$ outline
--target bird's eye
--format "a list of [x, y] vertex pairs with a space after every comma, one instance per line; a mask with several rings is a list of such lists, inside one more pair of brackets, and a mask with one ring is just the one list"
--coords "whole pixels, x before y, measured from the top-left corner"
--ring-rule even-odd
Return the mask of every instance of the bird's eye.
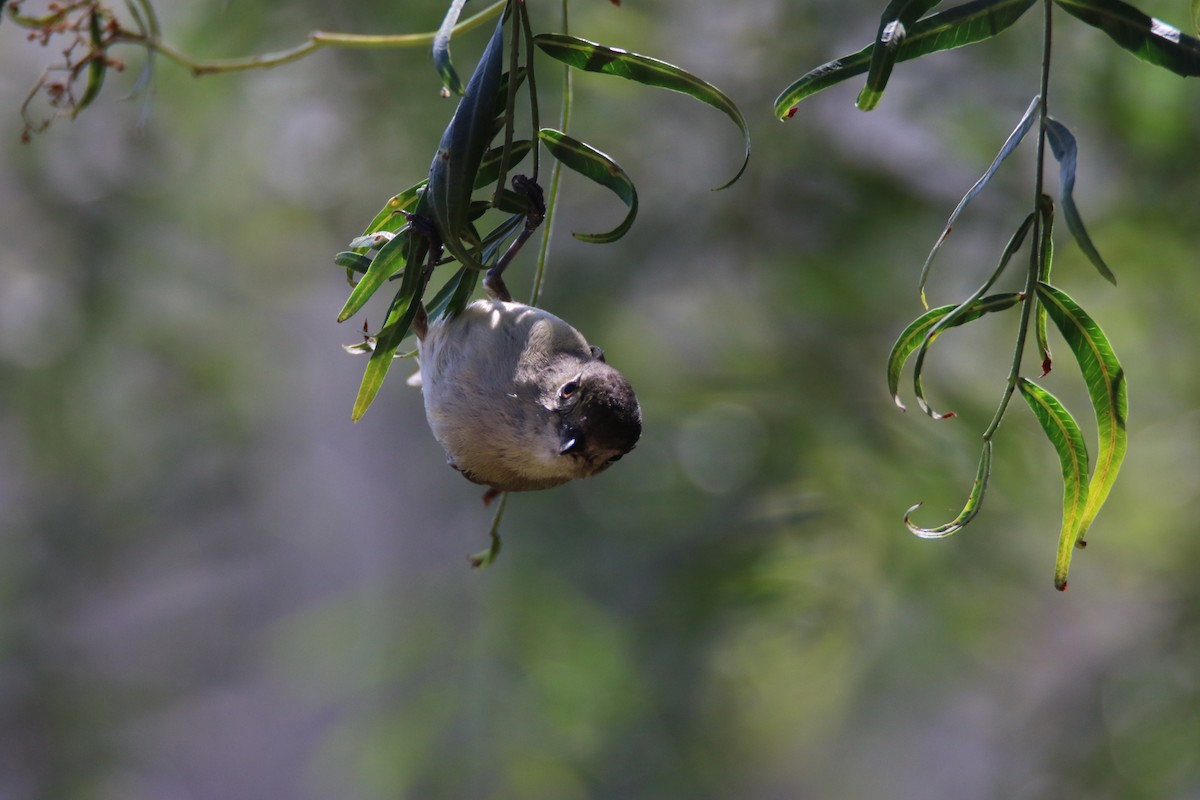
[[559, 389], [559, 396], [560, 400], [569, 400], [576, 394], [579, 389], [579, 382], [576, 380], [570, 380]]

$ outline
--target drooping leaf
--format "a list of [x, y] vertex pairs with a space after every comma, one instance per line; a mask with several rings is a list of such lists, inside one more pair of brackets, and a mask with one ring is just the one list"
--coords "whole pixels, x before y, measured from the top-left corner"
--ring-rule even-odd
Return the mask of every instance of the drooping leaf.
[[968, 498], [961, 512], [950, 522], [934, 527], [929, 528], [918, 526], [910, 520], [912, 513], [923, 504], [917, 503], [905, 512], [904, 523], [912, 533], [922, 538], [933, 539], [948, 537], [965, 527], [978, 513], [981, 508], [990, 474], [990, 465], [992, 453], [992, 441], [987, 439], [984, 444], [977, 470], [977, 474]]
[[446, 250], [463, 264], [481, 270], [485, 268], [462, 243], [460, 238], [469, 219], [472, 193], [484, 154], [492, 137], [492, 123], [498, 103], [498, 91], [503, 63], [503, 16], [497, 26], [467, 86], [454, 115], [444, 133], [430, 168], [429, 180], [425, 195], [433, 218]]
[[[919, 347], [933, 328], [959, 306], [950, 304], [927, 311], [911, 323], [900, 335], [894, 345], [888, 358], [887, 375], [889, 389], [898, 408], [903, 411], [906, 407], [899, 398], [898, 388], [902, 369], [907, 360]], [[988, 313], [1005, 310], [1016, 305], [1023, 298], [1020, 292], [1010, 292], [986, 297], [973, 303], [955, 318], [942, 326], [941, 330], [970, 322]]]
[[1146, 62], [1163, 67], [1181, 76], [1200, 76], [1200, 41], [1120, 0], [1054, 0], [1057, 4], [1070, 14], [1107, 34], [1120, 46]]
[[743, 135], [744, 147], [744, 160], [733, 178], [717, 189], [724, 189], [737, 181], [745, 170], [750, 156], [751, 146], [749, 131], [742, 113], [731, 99], [713, 85], [678, 67], [663, 61], [567, 35], [546, 33], [535, 36], [533, 41], [546, 54], [569, 66], [586, 71], [614, 75], [646, 85], [670, 90], [688, 95], [719, 110], [735, 123]]
[[963, 197], [950, 216], [941, 234], [926, 259], [920, 274], [919, 289], [922, 303], [927, 305], [924, 291], [933, 259], [950, 234], [957, 219], [964, 209], [984, 188], [1003, 162], [1019, 145], [1037, 119], [1036, 111], [1039, 107], [1041, 98], [1039, 94], [1033, 100], [1017, 125], [1011, 133], [987, 170]]
[[1034, 220], [1035, 214], [1029, 214], [1010, 238], [992, 275], [969, 297], [952, 310], [941, 320], [935, 323], [926, 333], [917, 351], [913, 374], [914, 391], [919, 407], [933, 419], [942, 419], [954, 416], [953, 412], [944, 414], [934, 411], [925, 399], [922, 382], [922, 374], [925, 357], [932, 342], [942, 328], [949, 326], [983, 296], [1000, 277], [1013, 256], [1021, 246]]
[[1097, 457], [1089, 486], [1088, 501], [1079, 526], [1076, 543], [1082, 546], [1083, 538], [1106, 500], [1115, 481], [1127, 448], [1126, 422], [1128, 409], [1127, 384], [1125, 373], [1107, 338], [1097, 323], [1062, 291], [1045, 283], [1039, 283], [1037, 295], [1074, 354], [1079, 365], [1092, 403], [1098, 428]]
[[1062, 524], [1057, 551], [1054, 585], [1060, 590], [1066, 590], [1068, 571], [1087, 504], [1089, 489], [1088, 485], [1089, 463], [1087, 450], [1078, 424], [1057, 398], [1035, 383], [1022, 378], [1018, 382], [1018, 387], [1059, 456], [1064, 488]]
[[334, 261], [335, 265], [345, 268], [348, 270], [359, 273], [366, 273], [372, 263], [372, 259], [359, 253], [352, 251], [341, 251], [335, 255]]
[[[906, 61], [931, 53], [968, 45], [993, 37], [1010, 26], [1034, 4], [1037, 0], [974, 0], [917, 21], [909, 29], [896, 54], [895, 61]], [[794, 115], [798, 103], [807, 97], [849, 78], [868, 71], [874, 48], [873, 44], [858, 52], [827, 63], [808, 72], [781, 93], [775, 101], [774, 110], [777, 117], [784, 121]]]
[[[1039, 253], [1039, 265], [1038, 281], [1048, 283], [1052, 271], [1053, 253], [1054, 248], [1053, 239], [1054, 208], [1052, 199], [1043, 193], [1039, 202], [1040, 221], [1038, 235], [1040, 240]], [[1047, 335], [1047, 314], [1043, 304], [1038, 298], [1035, 308], [1035, 336], [1041, 359], [1041, 367], [1043, 377], [1050, 372], [1052, 365], [1052, 358]]]
[[1066, 126], [1048, 116], [1044, 121], [1046, 133], [1053, 153], [1060, 166], [1060, 201], [1068, 227], [1081, 249], [1101, 275], [1115, 285], [1116, 277], [1100, 255], [1089, 237], [1073, 198], [1078, 150], [1076, 140]]
[[90, 105], [99, 94], [104, 82], [108, 66], [107, 55], [104, 47], [100, 17], [99, 11], [93, 10], [90, 15], [89, 26], [92, 49], [88, 57], [88, 78], [84, 93], [71, 112], [73, 117]]
[[432, 51], [434, 64], [441, 78], [446, 91], [451, 94], [458, 95], [463, 94], [463, 87], [451, 60], [449, 45], [453, 29], [458, 20], [466, 0], [452, 0], [449, 8], [434, 38]]
[[393, 239], [407, 242], [406, 259], [401, 285], [393, 299], [383, 326], [376, 338], [375, 347], [368, 361], [352, 411], [353, 422], [361, 419], [377, 395], [392, 363], [395, 353], [403, 339], [407, 336], [419, 309], [426, 271], [422, 266], [429, 249], [428, 241], [424, 236], [414, 236]]
[[553, 157], [569, 168], [608, 188], [622, 200], [629, 210], [622, 222], [608, 233], [592, 234], [573, 233], [574, 238], [593, 243], [605, 243], [614, 241], [624, 235], [630, 228], [637, 214], [638, 202], [635, 186], [622, 168], [606, 154], [557, 130], [544, 128], [539, 131], [539, 137]]
[[857, 98], [857, 107], [865, 111], [873, 109], [881, 98], [893, 68], [900, 47], [907, 35], [908, 27], [914, 24], [925, 13], [940, 3], [940, 0], [891, 0], [882, 15], [871, 56], [866, 84]]
[[407, 224], [404, 214], [415, 209], [427, 184], [427, 179], [390, 198], [385, 205], [363, 232], [362, 236], [367, 237], [382, 231], [395, 231]]
[[404, 268], [408, 253], [411, 236], [406, 234], [395, 236], [381, 247], [371, 261], [363, 277], [352, 291], [337, 318], [337, 322], [343, 322], [356, 314], [383, 283]]

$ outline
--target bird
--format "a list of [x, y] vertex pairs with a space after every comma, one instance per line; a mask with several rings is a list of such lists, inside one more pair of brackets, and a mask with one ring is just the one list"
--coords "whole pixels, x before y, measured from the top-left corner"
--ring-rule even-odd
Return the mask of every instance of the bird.
[[543, 490], [602, 472], [634, 448], [642, 433], [642, 410], [631, 384], [620, 371], [607, 363], [603, 349], [590, 344], [576, 328], [544, 309], [513, 301], [499, 274], [491, 271], [484, 282], [488, 297], [474, 301], [458, 313], [430, 322], [422, 311], [415, 321], [420, 381], [428, 425], [445, 452], [447, 463], [469, 480], [487, 487], [484, 504], [504, 492]]

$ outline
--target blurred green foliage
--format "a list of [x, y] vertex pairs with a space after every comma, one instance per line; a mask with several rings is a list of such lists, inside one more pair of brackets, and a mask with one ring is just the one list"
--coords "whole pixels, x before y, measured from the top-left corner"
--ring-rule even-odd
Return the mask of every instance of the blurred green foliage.
[[[615, 245], [587, 245], [564, 234], [615, 225], [623, 211], [606, 192], [568, 174], [543, 303], [600, 343], [636, 386], [647, 420], [640, 447], [598, 479], [509, 500], [504, 557], [484, 574], [467, 568], [490, 523], [475, 488], [443, 466], [416, 392], [392, 380], [362, 423], [348, 421], [363, 363], [340, 350], [361, 335], [333, 321], [347, 289], [331, 259], [390, 195], [422, 178], [450, 111], [425, 51], [324, 52], [276, 71], [196, 79], [162, 62], [145, 126], [112, 73], [92, 107], [21, 146], [18, 107], [43, 67], [43, 51], [0, 23], [0, 798], [921, 798], [1186, 798], [1200, 791], [1199, 583], [1200, 437], [1194, 150], [1200, 127], [1195, 85], [1124, 56], [1095, 30], [1062, 24], [1055, 49], [1054, 112], [1080, 139], [1077, 201], [1121, 288], [1104, 283], [1070, 241], [1060, 237], [1055, 273], [1107, 331], [1131, 377], [1130, 456], [1064, 596], [1050, 582], [1061, 491], [1058, 462], [1030, 414], [1009, 414], [983, 515], [953, 540], [923, 543], [904, 531], [902, 510], [916, 500], [947, 519], [960, 507], [1008, 357], [1006, 320], [982, 319], [933, 350], [926, 388], [957, 421], [898, 413], [888, 395], [884, 365], [892, 340], [919, 311], [916, 278], [929, 243], [1037, 90], [1039, 27], [1023, 19], [997, 41], [898, 65], [877, 111], [859, 114], [850, 82], [811, 100], [785, 127], [771, 117], [773, 95], [795, 74], [873, 36], [878, 1], [575, 3], [572, 33], [665, 58], [718, 84], [748, 116], [756, 155], [738, 185], [710, 192], [740, 162], [736, 131], [693, 100], [579, 75], [573, 130], [620, 159], [640, 190], [638, 223]], [[163, 2], [157, 4], [166, 38], [196, 55], [228, 56], [292, 46], [310, 30], [433, 31], [445, 4]], [[1019, 154], [963, 217], [940, 256], [930, 303], [949, 303], [978, 283], [1027, 209], [1030, 160]], [[1074, 375], [1050, 376], [1044, 384], [1072, 407], [1088, 406]], [[487, 32], [454, 41], [464, 74]], [[525, 256], [509, 270], [514, 292], [533, 276]], [[1184, 4], [1144, 4], [1148, 12], [1182, 21]], [[554, 7], [532, 7], [552, 28]]]

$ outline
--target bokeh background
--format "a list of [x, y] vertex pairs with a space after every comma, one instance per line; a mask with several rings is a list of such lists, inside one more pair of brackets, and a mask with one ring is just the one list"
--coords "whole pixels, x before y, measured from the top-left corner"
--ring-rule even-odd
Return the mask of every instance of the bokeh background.
[[[363, 322], [334, 323], [349, 288], [332, 259], [393, 193], [421, 179], [450, 112], [425, 51], [325, 51], [280, 69], [198, 79], [160, 59], [149, 112], [127, 94], [143, 56], [133, 47], [94, 107], [21, 145], [20, 102], [55, 55], [0, 22], [0, 799], [321, 798], [1200, 798], [1200, 352], [1196, 142], [1200, 139], [1200, 86], [1139, 62], [1057, 10], [1051, 109], [1081, 140], [1078, 201], [1121, 286], [1102, 282], [1060, 230], [1055, 280], [1103, 324], [1130, 375], [1130, 451], [1120, 479], [1061, 595], [1051, 585], [1062, 492], [1056, 456], [1019, 400], [1001, 429], [985, 511], [964, 533], [943, 542], [918, 541], [900, 523], [905, 507], [924, 499], [917, 521], [935, 525], [955, 515], [973, 476], [979, 440], [1006, 377], [1015, 317], [999, 316], [946, 336], [934, 352], [926, 386], [954, 421], [898, 413], [887, 394], [883, 366], [893, 338], [919, 311], [917, 271], [948, 213], [989, 162], [1036, 91], [1041, 33], [1037, 8], [996, 41], [900, 65], [877, 112], [855, 111], [856, 80], [808, 100], [786, 126], [771, 117], [774, 95], [809, 68], [862, 46], [874, 33], [882, 0], [575, 2], [572, 32], [680, 64], [722, 87], [746, 112], [756, 147], [747, 175], [728, 191], [712, 192], [739, 164], [739, 136], [722, 115], [690, 99], [600, 76], [578, 75], [572, 133], [616, 157], [639, 185], [642, 212], [630, 236], [611, 246], [582, 245], [567, 232], [611, 228], [624, 209], [607, 193], [568, 175], [543, 303], [602, 345], [638, 388], [647, 423], [640, 447], [604, 476], [510, 501], [499, 562], [472, 572], [464, 556], [485, 546], [490, 517], [476, 488], [445, 467], [401, 362], [364, 420], [349, 419], [364, 361], [342, 352]], [[412, 33], [435, 29], [445, 3], [156, 1], [166, 39], [198, 57], [234, 56], [291, 46], [312, 29]], [[1033, 148], [1026, 144], [963, 218], [934, 268], [931, 302], [959, 299], [985, 276], [1032, 200]], [[1062, 344], [1048, 381], [1095, 437], [1076, 368]], [[483, 30], [455, 40], [455, 58], [466, 73], [487, 37]], [[1143, 9], [1179, 24], [1188, 18], [1184, 0], [1141, 1]], [[544, 60], [540, 74], [551, 120], [559, 68]], [[557, 28], [557, 3], [530, 2], [540, 30]], [[527, 292], [532, 260], [522, 257], [510, 283]]]

